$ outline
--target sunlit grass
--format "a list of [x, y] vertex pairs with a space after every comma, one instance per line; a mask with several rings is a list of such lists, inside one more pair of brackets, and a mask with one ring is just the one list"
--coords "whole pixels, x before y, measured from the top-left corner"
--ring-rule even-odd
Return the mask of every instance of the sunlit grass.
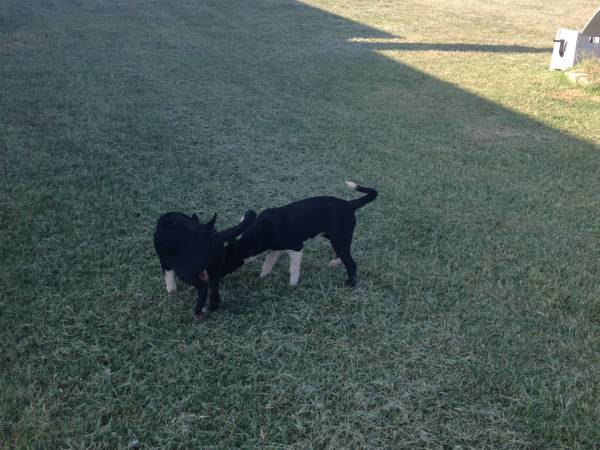
[[572, 71], [577, 72], [581, 72], [587, 75], [587, 82], [585, 86], [586, 90], [592, 93], [600, 93], [600, 56], [590, 56], [582, 61], [573, 68]]
[[[600, 108], [585, 106], [595, 102], [586, 96], [565, 102], [560, 92], [569, 88], [568, 83], [561, 83], [561, 77], [548, 70], [554, 33], [557, 27], [580, 29], [598, 7], [595, 1], [578, 2], [578, 8], [564, 15], [564, 5], [559, 2], [545, 2], [542, 7], [534, 2], [514, 1], [509, 8], [504, 1], [485, 2], [476, 0], [467, 2], [445, 0], [426, 4], [397, 2], [358, 2], [356, 8], [347, 8], [343, 2], [329, 2], [311, 1], [305, 2], [361, 23], [376, 27], [396, 36], [392, 37], [356, 37], [349, 40], [357, 45], [368, 43], [374, 51], [400, 64], [406, 65], [509, 108], [599, 145], [600, 135], [597, 128], [588, 126], [590, 122], [600, 123]], [[470, 52], [460, 48], [460, 44], [469, 45]], [[519, 47], [524, 47], [525, 54], [519, 53]]]

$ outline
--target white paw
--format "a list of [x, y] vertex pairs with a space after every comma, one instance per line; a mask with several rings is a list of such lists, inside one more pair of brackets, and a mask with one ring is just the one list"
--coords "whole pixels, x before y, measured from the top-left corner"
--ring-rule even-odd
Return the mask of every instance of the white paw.
[[328, 264], [329, 267], [333, 268], [337, 268], [342, 262], [340, 258], [336, 258], [336, 259], [331, 260]]

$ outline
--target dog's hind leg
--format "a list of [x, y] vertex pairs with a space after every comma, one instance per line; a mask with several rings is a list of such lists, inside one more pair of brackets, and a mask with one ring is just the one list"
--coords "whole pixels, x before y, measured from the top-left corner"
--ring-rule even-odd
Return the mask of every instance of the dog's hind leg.
[[303, 254], [302, 250], [298, 251], [288, 250], [288, 253], [290, 257], [290, 285], [294, 286], [298, 284], [300, 276], [300, 272], [301, 262]]
[[332, 245], [334, 250], [343, 264], [345, 265], [348, 277], [345, 284], [350, 287], [354, 287], [356, 283], [356, 278], [357, 266], [351, 255], [350, 251], [352, 235], [352, 229], [350, 233], [346, 233], [331, 240]]
[[336, 249], [336, 252], [345, 266], [347, 272], [348, 278], [345, 283], [348, 287], [354, 287], [356, 283], [356, 278], [357, 266], [350, 253], [349, 245], [347, 248], [340, 248]]
[[266, 276], [271, 273], [273, 267], [280, 255], [280, 251], [270, 251], [267, 255], [263, 264], [262, 269], [260, 275], [261, 278]]

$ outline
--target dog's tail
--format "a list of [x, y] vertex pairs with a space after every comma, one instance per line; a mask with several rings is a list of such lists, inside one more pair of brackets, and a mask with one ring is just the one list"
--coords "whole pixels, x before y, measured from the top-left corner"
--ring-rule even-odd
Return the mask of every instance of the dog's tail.
[[357, 199], [349, 201], [349, 202], [355, 210], [362, 207], [367, 204], [375, 200], [378, 195], [378, 191], [372, 188], [361, 186], [354, 182], [350, 181], [346, 181], [346, 185], [351, 189], [366, 194], [366, 195]]
[[[238, 225], [217, 233], [215, 235], [215, 242], [219, 245], [225, 244], [225, 242], [229, 241], [246, 231], [256, 218], [256, 212], [252, 210], [248, 210], [245, 214], [242, 220]], [[210, 220], [214, 224], [214, 220]]]

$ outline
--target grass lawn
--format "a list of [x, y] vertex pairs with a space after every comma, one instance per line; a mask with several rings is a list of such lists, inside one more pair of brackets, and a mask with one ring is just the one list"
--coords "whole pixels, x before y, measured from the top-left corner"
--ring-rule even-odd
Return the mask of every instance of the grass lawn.
[[[600, 105], [599, 96], [568, 85], [559, 74], [547, 71], [556, 27], [580, 28], [597, 7], [597, 1], [521, 0], [409, 0], [211, 1], [4, 0], [0, 11], [0, 448], [126, 448], [135, 438], [145, 448], [594, 448], [600, 441]], [[216, 210], [220, 229], [235, 223], [247, 208], [261, 209], [312, 195], [356, 196], [343, 185], [346, 178], [378, 188], [379, 199], [359, 211], [353, 251], [358, 267], [358, 287], [344, 289], [345, 271], [327, 268], [332, 252], [324, 240], [307, 243], [300, 286], [289, 287], [286, 257], [267, 279], [259, 280], [260, 262], [251, 263], [223, 281], [223, 307], [202, 324], [193, 320], [194, 291], [181, 285], [176, 296], [167, 295], [151, 239], [158, 215], [174, 209], [207, 217]]]

